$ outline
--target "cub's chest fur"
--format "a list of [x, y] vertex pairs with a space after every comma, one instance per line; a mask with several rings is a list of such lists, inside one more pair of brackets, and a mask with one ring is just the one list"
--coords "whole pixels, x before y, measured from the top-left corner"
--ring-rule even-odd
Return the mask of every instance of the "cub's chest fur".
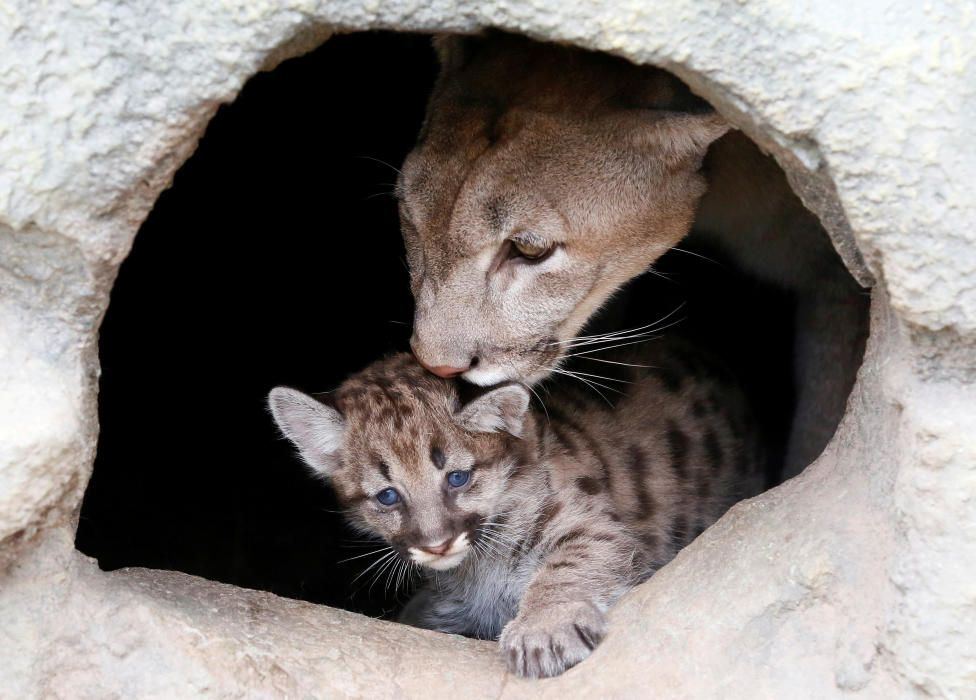
[[444, 575], [435, 574], [411, 600], [400, 616], [400, 621], [408, 624], [485, 639], [497, 639], [505, 624], [516, 616], [519, 604], [534, 573], [538, 570], [540, 562], [537, 553], [519, 557], [481, 556], [464, 563], [462, 570]]

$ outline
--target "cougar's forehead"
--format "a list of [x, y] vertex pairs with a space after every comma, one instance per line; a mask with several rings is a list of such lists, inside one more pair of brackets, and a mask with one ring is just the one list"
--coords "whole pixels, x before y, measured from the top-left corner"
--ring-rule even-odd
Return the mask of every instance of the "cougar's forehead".
[[[470, 148], [445, 149], [421, 145], [407, 158], [400, 181], [401, 212], [405, 220], [404, 237], [408, 246], [420, 247], [428, 265], [441, 265], [439, 277], [449, 268], [447, 264], [468, 256], [525, 228], [562, 241], [572, 238], [575, 245], [586, 246], [591, 238], [606, 239], [609, 235], [600, 227], [593, 228], [583, 225], [599, 203], [592, 201], [594, 190], [611, 199], [620, 192], [602, 190], [614, 169], [622, 169], [621, 163], [607, 155], [608, 145], [595, 143], [585, 124], [549, 115], [523, 115], [514, 120], [519, 124], [502, 141], [489, 144], [484, 137], [477, 138], [481, 146]], [[588, 231], [579, 241], [582, 227]]]
[[[423, 254], [426, 274], [442, 277], [452, 269], [452, 263], [476, 254], [492, 241], [502, 237], [506, 214], [511, 211], [508, 179], [495, 154], [486, 151], [473, 160], [461, 153], [443, 154], [442, 159], [421, 151], [410, 158], [405, 166], [400, 193], [405, 242], [408, 247], [418, 247]], [[414, 160], [423, 162], [412, 167]]]

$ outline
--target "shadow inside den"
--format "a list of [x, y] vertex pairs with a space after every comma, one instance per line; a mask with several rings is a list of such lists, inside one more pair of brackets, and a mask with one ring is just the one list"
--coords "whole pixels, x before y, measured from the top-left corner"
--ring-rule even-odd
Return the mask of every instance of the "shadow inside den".
[[[168, 569], [378, 616], [391, 616], [408, 595], [369, 573], [364, 540], [346, 529], [328, 485], [311, 477], [276, 430], [264, 405], [269, 388], [282, 384], [320, 393], [387, 352], [407, 349], [413, 310], [393, 188], [397, 168], [414, 143], [437, 68], [429, 37], [388, 33], [337, 36], [315, 51], [250, 80], [234, 103], [219, 110], [193, 157], [181, 169], [144, 224], [120, 272], [101, 331], [100, 442], [78, 529], [77, 547], [108, 570], [130, 565]], [[769, 486], [780, 472], [794, 405], [792, 354], [795, 298], [746, 274], [716, 250], [690, 240], [655, 264], [655, 272], [632, 282], [593, 325], [637, 326], [678, 311], [678, 331], [722, 356], [743, 379], [766, 435]]]

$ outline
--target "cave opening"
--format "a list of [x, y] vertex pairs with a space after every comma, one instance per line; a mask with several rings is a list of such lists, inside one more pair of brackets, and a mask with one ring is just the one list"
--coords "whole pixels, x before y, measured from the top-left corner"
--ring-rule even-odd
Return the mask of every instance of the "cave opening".
[[[362, 33], [334, 37], [315, 51], [251, 79], [234, 102], [219, 109], [201, 142], [143, 225], [117, 279], [100, 335], [99, 447], [78, 526], [76, 546], [107, 570], [133, 566], [182, 571], [215, 580], [378, 616], [390, 616], [405, 601], [382, 580], [363, 575], [362, 540], [345, 527], [329, 486], [311, 477], [276, 430], [263, 403], [270, 388], [280, 384], [321, 393], [385, 353], [407, 349], [413, 310], [393, 188], [397, 168], [413, 145], [437, 69], [429, 35]], [[794, 411], [793, 360], [796, 296], [747, 272], [707, 241], [692, 237], [627, 287], [609, 309], [615, 324], [641, 325], [681, 308], [680, 331], [722, 356], [744, 381], [767, 437], [768, 486], [778, 481]]]

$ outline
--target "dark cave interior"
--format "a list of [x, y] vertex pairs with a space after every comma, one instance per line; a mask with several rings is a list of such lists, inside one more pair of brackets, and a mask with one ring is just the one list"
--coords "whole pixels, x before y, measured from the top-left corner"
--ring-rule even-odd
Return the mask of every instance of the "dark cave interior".
[[[360, 575], [370, 557], [339, 563], [368, 550], [343, 525], [329, 487], [309, 475], [273, 425], [263, 402], [270, 388], [283, 383], [309, 392], [324, 391], [386, 352], [407, 349], [412, 309], [393, 188], [396, 172], [418, 132], [436, 67], [428, 36], [385, 33], [337, 36], [315, 51], [253, 78], [234, 102], [219, 109], [200, 144], [145, 221], [120, 272], [100, 334], [99, 447], [77, 532], [77, 547], [107, 570], [130, 566], [177, 570], [215, 580], [376, 615], [389, 615], [398, 605], [396, 594]], [[628, 323], [640, 325], [682, 306], [682, 331], [721, 354], [742, 378], [757, 406], [771, 446], [770, 474], [776, 473], [792, 412], [793, 301], [789, 295], [740, 273], [716, 251], [694, 250], [668, 253], [654, 268], [663, 276], [643, 275], [618, 299]]]

